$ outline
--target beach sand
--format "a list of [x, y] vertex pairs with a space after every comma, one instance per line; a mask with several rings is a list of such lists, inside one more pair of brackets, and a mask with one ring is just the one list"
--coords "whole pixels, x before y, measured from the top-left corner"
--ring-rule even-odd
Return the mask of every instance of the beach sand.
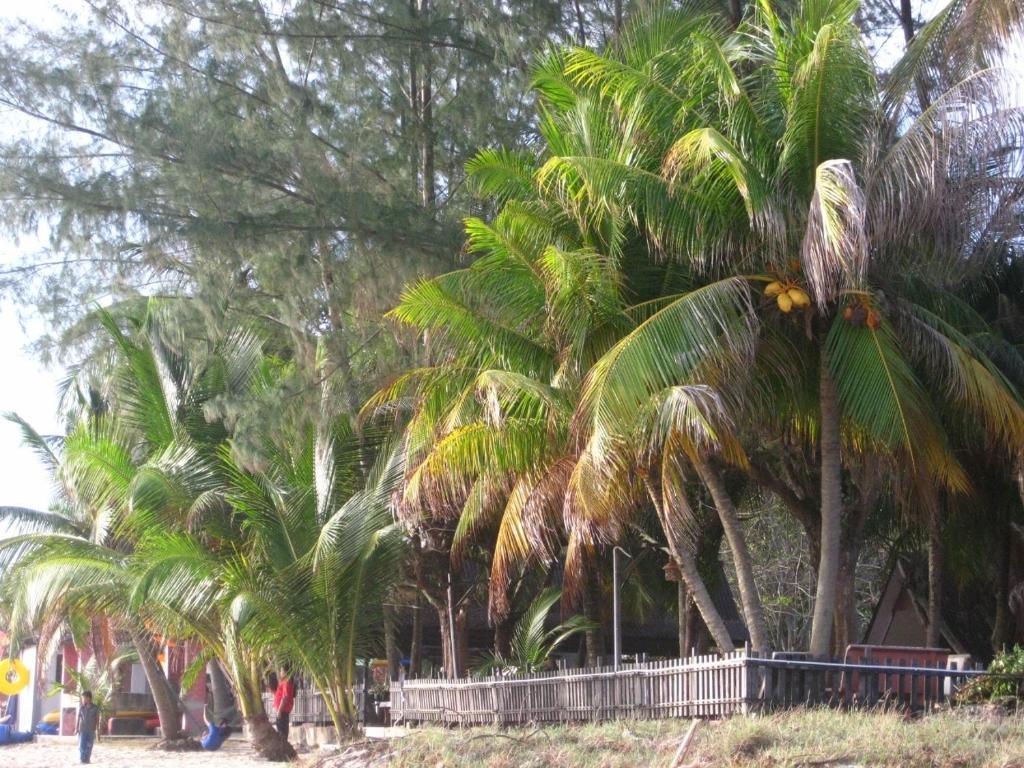
[[[245, 740], [232, 738], [217, 752], [168, 752], [152, 749], [153, 739], [102, 739], [94, 748], [91, 764], [105, 768], [170, 768], [180, 766], [184, 768], [241, 768], [257, 765], [268, 766], [273, 765], [256, 757]], [[79, 765], [77, 742], [73, 739], [51, 737], [42, 739], [30, 744], [0, 747], [0, 765], [4, 768], [69, 768]]]

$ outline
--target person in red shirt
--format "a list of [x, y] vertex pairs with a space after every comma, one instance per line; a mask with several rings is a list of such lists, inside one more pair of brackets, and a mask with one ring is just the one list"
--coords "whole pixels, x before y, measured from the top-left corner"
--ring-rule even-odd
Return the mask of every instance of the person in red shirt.
[[274, 704], [276, 715], [276, 727], [279, 734], [287, 741], [289, 732], [290, 716], [293, 708], [295, 696], [295, 687], [287, 669], [280, 669], [278, 675], [278, 683], [275, 691]]

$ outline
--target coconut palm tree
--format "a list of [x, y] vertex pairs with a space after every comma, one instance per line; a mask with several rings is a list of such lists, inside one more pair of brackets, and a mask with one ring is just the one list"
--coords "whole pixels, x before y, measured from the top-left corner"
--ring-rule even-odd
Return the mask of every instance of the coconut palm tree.
[[[205, 610], [199, 602], [192, 612], [173, 612], [156, 600], [147, 602], [139, 598], [152, 588], [154, 571], [144, 567], [159, 542], [162, 552], [179, 544], [186, 553], [215, 562], [244, 532], [224, 499], [218, 457], [228, 433], [222, 421], [206, 419], [206, 409], [216, 398], [238, 394], [257, 384], [266, 371], [258, 337], [241, 331], [201, 351], [189, 346], [166, 320], [169, 307], [151, 301], [144, 316], [120, 319], [103, 310], [96, 314], [113, 347], [113, 363], [101, 383], [105, 413], [96, 420], [104, 426], [95, 439], [77, 434], [65, 442], [65, 472], [78, 492], [85, 495], [96, 508], [100, 536], [112, 536], [118, 543], [118, 577], [123, 587], [117, 604], [134, 618], [146, 617], [169, 637], [199, 637], [205, 645], [203, 661], [218, 657], [228, 674], [251, 730], [256, 751], [273, 759], [288, 759], [295, 752], [270, 726], [261, 699], [263, 657], [238, 634], [238, 616]], [[148, 670], [149, 632], [133, 635]], [[165, 691], [152, 685], [155, 698]]]
[[[262, 469], [245, 469], [226, 445], [221, 455], [223, 485], [218, 491], [232, 510], [240, 534], [233, 546], [210, 548], [196, 534], [170, 530], [151, 536], [140, 546], [136, 565], [139, 581], [135, 603], [154, 606], [198, 633], [206, 647], [221, 655], [238, 692], [242, 714], [255, 729], [270, 728], [262, 714], [262, 676], [267, 658], [290, 662], [321, 692], [331, 719], [340, 734], [352, 733], [356, 722], [352, 692], [356, 662], [379, 648], [384, 605], [398, 576], [405, 538], [393, 523], [390, 500], [402, 471], [399, 452], [383, 450], [377, 462], [366, 462], [366, 436], [356, 436], [343, 420], [310, 432], [305, 441], [285, 447], [267, 446]], [[365, 486], [360, 471], [365, 462], [374, 466]]]
[[368, 651], [375, 635], [370, 629], [398, 570], [392, 566], [402, 538], [390, 528], [389, 484], [394, 472], [384, 460], [371, 485], [363, 485], [364, 469], [372, 463], [366, 439], [329, 415], [333, 395], [326, 381], [322, 386], [323, 423], [285, 435], [267, 435], [256, 463], [242, 458], [222, 421], [208, 419], [206, 406], [216, 399], [266, 390], [282, 364], [264, 360], [257, 337], [239, 331], [210, 352], [187, 356], [163, 338], [159, 311], [151, 313], [130, 336], [108, 316], [103, 319], [121, 357], [111, 388], [111, 409], [136, 438], [135, 455], [144, 459], [129, 483], [118, 479], [103, 461], [84, 461], [82, 474], [97, 473], [119, 503], [119, 526], [133, 533], [134, 550], [129, 567], [134, 583], [130, 604], [134, 611], [150, 611], [170, 636], [199, 638], [206, 659], [218, 659], [233, 686], [242, 715], [250, 726], [256, 751], [271, 759], [291, 759], [295, 751], [271, 728], [262, 700], [265, 667], [271, 658], [290, 658], [321, 690], [338, 731], [350, 731], [354, 722], [351, 691], [356, 655]]
[[0, 508], [0, 522], [8, 524], [8, 534], [0, 540], [0, 588], [9, 597], [12, 608], [11, 623], [24, 631], [34, 630], [44, 647], [88, 615], [87, 623], [101, 622], [106, 633], [107, 622], [130, 635], [153, 696], [166, 744], [181, 736], [181, 711], [162, 667], [157, 663], [145, 624], [145, 613], [126, 610], [133, 585], [127, 570], [133, 545], [110, 528], [109, 498], [73, 468], [84, 453], [104, 456], [111, 466], [130, 467], [123, 438], [104, 416], [89, 414], [63, 439], [45, 438], [13, 413], [8, 418], [20, 426], [25, 444], [37, 453], [50, 471], [60, 498], [53, 511], [47, 513], [15, 508]]
[[[541, 84], [541, 95], [554, 105], [590, 98], [614, 113], [630, 143], [618, 154], [555, 154], [538, 173], [543, 187], [559, 195], [586, 227], [603, 220], [609, 210], [625, 210], [666, 257], [693, 271], [706, 284], [666, 300], [593, 367], [583, 393], [595, 454], [601, 455], [632, 427], [645, 404], [668, 387], [696, 383], [711, 383], [741, 415], [745, 402], [782, 428], [797, 428], [816, 443], [819, 454], [821, 553], [810, 651], [820, 656], [829, 652], [843, 515], [842, 466], [859, 452], [883, 451], [921, 468], [922, 475], [955, 493], [966, 490], [968, 483], [952, 453], [932, 403], [949, 403], [990, 445], [1015, 453], [1024, 425], [1018, 394], [964, 328], [964, 317], [948, 286], [985, 265], [989, 244], [1016, 236], [1013, 151], [1021, 111], [1001, 99], [1002, 80], [991, 71], [972, 72], [949, 84], [920, 115], [907, 110], [905, 63], [883, 88], [853, 22], [856, 3], [804, 1], [782, 18], [766, 3], [759, 4], [734, 34], [678, 11], [659, 11], [624, 36], [619, 47], [604, 55], [580, 49], [566, 53], [560, 72]], [[1019, 26], [1019, 15], [1001, 21]]]
[[[479, 256], [467, 269], [410, 287], [391, 316], [427, 336], [437, 364], [405, 373], [369, 401], [366, 411], [407, 409], [408, 478], [403, 505], [408, 525], [428, 518], [435, 533], [438, 519], [457, 519], [449, 544], [456, 569], [471, 541], [494, 529], [490, 587], [490, 615], [498, 624], [508, 617], [510, 585], [526, 563], [549, 563], [566, 544], [565, 591], [577, 602], [594, 545], [613, 543], [646, 502], [643, 493], [628, 494], [609, 507], [610, 494], [594, 494], [596, 485], [621, 483], [630, 473], [623, 465], [616, 476], [597, 477], [595, 464], [580, 452], [581, 436], [572, 424], [586, 372], [623, 333], [656, 307], [661, 292], [686, 287], [686, 273], [660, 266], [627, 218], [611, 214], [589, 230], [581, 229], [555, 194], [547, 194], [537, 185], [538, 160], [486, 150], [470, 164], [471, 178], [503, 207], [492, 223], [468, 220], [469, 250]], [[616, 151], [607, 143], [620, 141], [606, 113], [582, 103], [544, 124], [547, 143], [564, 151], [573, 141], [581, 153], [602, 142], [602, 151]], [[732, 647], [723, 623], [700, 580], [692, 545], [678, 539], [670, 552], [689, 561], [680, 568], [695, 595], [708, 595], [701, 609], [723, 649]], [[701, 460], [702, 478], [713, 486], [723, 515], [735, 510], [710, 462]], [[756, 593], [748, 591], [746, 603], [758, 646], [764, 641]], [[731, 525], [730, 545], [744, 546]], [[438, 603], [443, 624], [448, 606]]]

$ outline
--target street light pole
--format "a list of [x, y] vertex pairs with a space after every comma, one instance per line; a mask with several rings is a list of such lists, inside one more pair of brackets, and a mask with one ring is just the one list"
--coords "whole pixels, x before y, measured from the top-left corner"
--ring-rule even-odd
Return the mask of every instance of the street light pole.
[[620, 553], [630, 557], [621, 547], [617, 546], [613, 548], [613, 669], [619, 669], [621, 658], [621, 621], [620, 572], [619, 559]]

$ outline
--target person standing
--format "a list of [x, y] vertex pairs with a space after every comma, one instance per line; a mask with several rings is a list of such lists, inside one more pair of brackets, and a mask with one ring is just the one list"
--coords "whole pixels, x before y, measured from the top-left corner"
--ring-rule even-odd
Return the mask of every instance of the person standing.
[[91, 691], [84, 691], [81, 696], [76, 728], [79, 740], [80, 762], [84, 764], [89, 764], [99, 724], [99, 707], [93, 701]]
[[277, 717], [276, 728], [279, 734], [287, 741], [289, 733], [290, 717], [293, 708], [295, 696], [295, 688], [288, 670], [281, 668], [278, 675], [278, 682], [275, 692], [274, 705]]

